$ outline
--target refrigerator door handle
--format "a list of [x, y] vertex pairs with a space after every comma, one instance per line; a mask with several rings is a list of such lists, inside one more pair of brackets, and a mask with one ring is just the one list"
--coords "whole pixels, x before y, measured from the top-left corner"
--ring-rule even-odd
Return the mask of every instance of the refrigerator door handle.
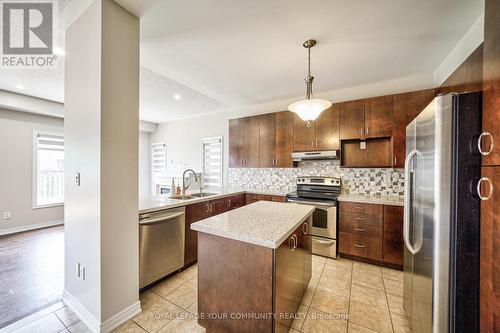
[[412, 189], [410, 177], [410, 165], [415, 155], [416, 155], [420, 152], [414, 148], [406, 157], [405, 162], [405, 173], [404, 196], [404, 209], [403, 232], [403, 237], [405, 244], [408, 249], [412, 254], [416, 254], [417, 250], [413, 248], [411, 244], [409, 239], [410, 233], [410, 205], [411, 189]]

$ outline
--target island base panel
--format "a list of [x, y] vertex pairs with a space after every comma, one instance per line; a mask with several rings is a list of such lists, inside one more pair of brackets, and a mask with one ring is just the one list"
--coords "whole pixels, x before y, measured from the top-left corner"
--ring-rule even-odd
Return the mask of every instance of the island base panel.
[[[206, 329], [207, 333], [238, 332], [273, 332], [273, 320], [271, 315], [273, 311], [273, 249], [199, 232], [198, 239], [198, 323]], [[243, 318], [238, 316], [250, 316], [252, 313], [261, 317], [259, 318]]]

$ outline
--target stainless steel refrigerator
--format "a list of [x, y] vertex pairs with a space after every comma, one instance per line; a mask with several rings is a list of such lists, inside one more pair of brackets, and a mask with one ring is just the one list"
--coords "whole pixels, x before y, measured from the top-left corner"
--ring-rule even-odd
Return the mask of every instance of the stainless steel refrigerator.
[[480, 177], [480, 165], [481, 159], [477, 149], [477, 140], [481, 130], [481, 93], [469, 93], [467, 94], [449, 94], [436, 97], [406, 128], [405, 193], [403, 236], [405, 245], [404, 264], [404, 291], [403, 304], [412, 332], [434, 333], [457, 332], [479, 332], [479, 200], [472, 186]]

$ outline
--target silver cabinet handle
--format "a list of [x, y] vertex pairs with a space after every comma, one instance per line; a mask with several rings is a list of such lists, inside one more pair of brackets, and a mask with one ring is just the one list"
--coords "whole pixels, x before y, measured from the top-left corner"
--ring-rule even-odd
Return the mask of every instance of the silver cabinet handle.
[[398, 157], [394, 156], [394, 165], [398, 164], [397, 163], [397, 158]]
[[206, 213], [210, 213], [210, 203], [207, 203], [206, 206]]
[[292, 251], [294, 250], [293, 243], [293, 236], [292, 236], [288, 239], [288, 243], [289, 247]]
[[[478, 141], [478, 149], [481, 155], [486, 156], [490, 155], [494, 147], [494, 140], [492, 134], [489, 132], [486, 131], [480, 134]], [[482, 148], [482, 141], [483, 137], [490, 137], [490, 146], [488, 151], [483, 151]]]
[[360, 130], [361, 137], [362, 135], [363, 137], [363, 130], [364, 132], [363, 128], [363, 126]]
[[298, 239], [297, 235], [294, 234], [293, 236], [294, 240], [294, 249], [296, 249], [298, 245]]
[[304, 223], [303, 224], [303, 229], [302, 227], [303, 234], [307, 235], [309, 231], [309, 226], [307, 222], [306, 222]]
[[365, 129], [365, 134], [368, 135], [369, 129], [367, 126]]
[[365, 207], [363, 206], [356, 205], [355, 208], [360, 210], [364, 210]]
[[[477, 188], [477, 193], [480, 199], [484, 201], [489, 200], [491, 197], [493, 193], [493, 185], [491, 181], [488, 177], [483, 177], [478, 181]], [[486, 197], [481, 194], [481, 185], [483, 182], [483, 181], [488, 183], [489, 187], [489, 191]]]
[[357, 217], [356, 215], [355, 219], [359, 221], [362, 221], [366, 219], [363, 217]]
[[231, 205], [231, 199], [228, 199], [227, 202], [227, 206], [230, 207]]
[[366, 246], [364, 245], [355, 243], [354, 246], [358, 247], [359, 248], [363, 248]]
[[355, 230], [358, 231], [363, 232], [366, 230], [363, 228], [357, 228], [356, 226]]

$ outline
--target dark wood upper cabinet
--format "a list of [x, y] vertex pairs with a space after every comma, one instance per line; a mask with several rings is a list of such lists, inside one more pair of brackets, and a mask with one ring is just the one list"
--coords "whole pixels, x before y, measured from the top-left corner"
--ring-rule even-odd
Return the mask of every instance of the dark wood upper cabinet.
[[284, 168], [289, 167], [293, 167], [293, 162], [291, 156], [292, 151], [293, 147], [293, 113], [289, 111], [284, 111], [276, 113], [276, 143], [275, 147], [276, 153], [275, 162], [275, 166]]
[[230, 119], [229, 122], [229, 167], [243, 167], [243, 157], [244, 159], [243, 150], [243, 119]]
[[393, 107], [392, 147], [393, 154], [392, 157], [392, 166], [396, 168], [403, 168], [406, 154], [406, 127], [417, 115], [421, 113], [426, 106], [435, 98], [435, 89], [429, 89], [427, 90], [418, 91], [394, 95], [392, 103]]
[[260, 161], [260, 117], [249, 117], [244, 119], [243, 128], [243, 165], [246, 167], [259, 167]]
[[364, 138], [364, 100], [355, 100], [357, 101], [352, 101], [340, 103], [339, 107], [340, 117], [340, 139], [360, 139]]
[[330, 108], [322, 112], [318, 118], [314, 121], [315, 127], [315, 150], [337, 150], [340, 148], [339, 139], [339, 104], [335, 104]]
[[293, 151], [310, 151], [314, 150], [315, 144], [315, 126], [314, 121], [309, 122], [309, 123], [303, 120], [295, 113], [293, 116]]
[[258, 116], [259, 120], [260, 132], [259, 136], [260, 154], [260, 158], [259, 167], [274, 167], [276, 162], [276, 113], [271, 113], [269, 114], [265, 114]]
[[392, 136], [393, 118], [393, 114], [392, 95], [384, 96], [366, 99], [364, 105], [365, 130], [364, 134], [366, 138], [373, 138], [388, 137]]
[[391, 138], [379, 138], [377, 139], [370, 139], [365, 142], [365, 149], [361, 149], [361, 142], [358, 140], [342, 140], [341, 157], [341, 167], [391, 167]]
[[386, 262], [397, 265], [402, 267], [404, 263], [404, 252], [403, 229], [403, 207], [397, 206], [384, 206], [383, 251], [383, 260]]

